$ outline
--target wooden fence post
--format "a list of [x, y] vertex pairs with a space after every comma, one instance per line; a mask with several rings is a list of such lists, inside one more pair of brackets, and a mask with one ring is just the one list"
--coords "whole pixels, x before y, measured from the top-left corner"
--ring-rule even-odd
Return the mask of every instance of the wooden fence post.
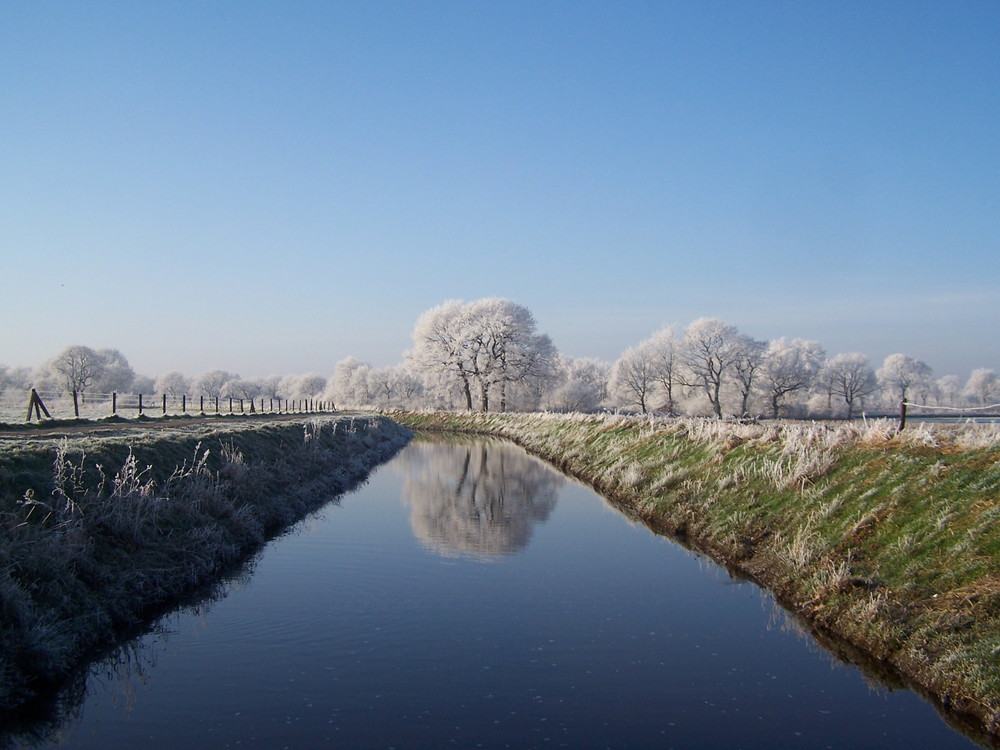
[[117, 416], [117, 393], [113, 391], [112, 396], [112, 416]]
[[38, 395], [36, 389], [32, 388], [30, 392], [28, 410], [26, 421], [31, 421], [33, 409], [39, 422], [41, 419], [41, 414], [43, 411], [47, 418], [51, 418], [50, 414], [42, 401]]
[[138, 412], [139, 416], [143, 416], [143, 404], [142, 393], [138, 394]]
[[186, 394], [182, 394], [182, 414], [186, 414]]
[[72, 394], [74, 406], [74, 413], [76, 418], [79, 418], [79, 411], [78, 392], [73, 389]]
[[905, 398], [901, 398], [899, 407], [900, 409], [899, 423], [898, 424], [897, 432], [902, 432], [905, 427], [906, 423], [907, 411], [907, 403]]
[[163, 416], [166, 416], [167, 410], [167, 396], [164, 392], [164, 394], [162, 394], [162, 412]]

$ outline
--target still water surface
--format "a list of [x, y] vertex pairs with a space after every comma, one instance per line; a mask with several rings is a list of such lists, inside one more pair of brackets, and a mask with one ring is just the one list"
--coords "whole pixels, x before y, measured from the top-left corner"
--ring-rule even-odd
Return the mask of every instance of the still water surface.
[[140, 639], [128, 664], [95, 669], [80, 716], [61, 731], [54, 744], [69, 748], [441, 748], [968, 748], [976, 745], [944, 724], [933, 708], [906, 690], [889, 691], [832, 658], [795, 628], [765, 593], [683, 548], [627, 521], [594, 493], [507, 444], [419, 439], [374, 473], [368, 483], [269, 545], [223, 600], [168, 617], [165, 632]]

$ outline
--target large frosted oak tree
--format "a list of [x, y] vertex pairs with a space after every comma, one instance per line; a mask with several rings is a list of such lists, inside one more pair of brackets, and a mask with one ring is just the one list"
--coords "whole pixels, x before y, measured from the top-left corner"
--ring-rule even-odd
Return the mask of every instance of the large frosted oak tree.
[[430, 388], [442, 383], [458, 388], [466, 409], [473, 411], [477, 404], [481, 412], [491, 411], [493, 397], [498, 395], [500, 411], [508, 408], [508, 391], [510, 386], [546, 376], [551, 372], [555, 356], [555, 350], [549, 337], [535, 332], [536, 324], [532, 314], [526, 307], [502, 298], [485, 298], [471, 302], [449, 301], [427, 311], [418, 319], [413, 332], [414, 347], [407, 355], [411, 368], [422, 376]]

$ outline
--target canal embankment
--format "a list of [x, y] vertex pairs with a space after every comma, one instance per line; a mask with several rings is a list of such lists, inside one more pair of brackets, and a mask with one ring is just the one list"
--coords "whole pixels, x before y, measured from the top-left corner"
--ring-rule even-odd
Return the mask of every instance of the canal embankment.
[[671, 534], [772, 590], [784, 606], [807, 621], [821, 636], [839, 639], [899, 673], [950, 712], [971, 717], [995, 737], [1000, 731], [1000, 436], [994, 425], [924, 425], [898, 434], [888, 421], [837, 423], [768, 422], [753, 424], [694, 419], [663, 420], [634, 417], [498, 414], [406, 414], [391, 416], [411, 428], [476, 433], [507, 438], [589, 484], [628, 515], [663, 533]]
[[389, 458], [411, 438], [410, 430], [384, 417], [343, 415], [257, 420], [118, 431], [111, 434], [82, 432], [62, 437], [27, 433], [0, 442], [0, 709], [10, 709], [58, 685], [87, 658], [146, 625], [152, 617], [215, 582], [283, 529], [362, 481], [373, 467]]

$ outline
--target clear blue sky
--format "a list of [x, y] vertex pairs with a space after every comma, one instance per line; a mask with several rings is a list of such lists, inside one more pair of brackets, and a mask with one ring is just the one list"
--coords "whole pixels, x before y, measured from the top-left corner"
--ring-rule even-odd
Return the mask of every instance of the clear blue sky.
[[35, 366], [69, 344], [120, 348], [140, 374], [225, 368], [248, 377], [332, 370], [348, 354], [381, 366], [399, 361], [420, 313], [448, 299], [503, 296], [527, 306], [564, 354], [612, 359], [662, 325], [716, 316], [759, 338], [798, 337], [820, 340], [830, 353], [861, 350], [876, 363], [897, 351], [926, 360], [938, 376], [1000, 365], [1000, 2], [582, 2], [24, 2], [0, 0], [0, 364]]

